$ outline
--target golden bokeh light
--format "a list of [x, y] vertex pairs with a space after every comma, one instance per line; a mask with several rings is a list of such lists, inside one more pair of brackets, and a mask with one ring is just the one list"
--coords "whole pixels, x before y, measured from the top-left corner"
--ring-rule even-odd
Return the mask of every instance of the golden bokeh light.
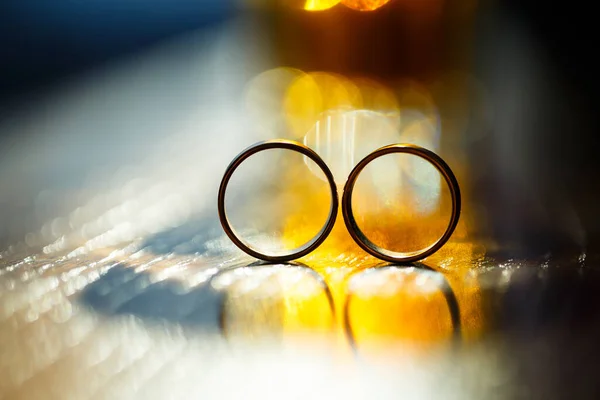
[[340, 0], [302, 0], [303, 4], [303, 9], [309, 11], [320, 11], [328, 9], [340, 3]]
[[385, 114], [393, 113], [394, 114], [399, 111], [399, 103], [395, 93], [388, 87], [374, 80], [366, 78], [357, 78], [352, 80], [360, 91], [362, 98], [362, 105], [364, 109], [375, 111]]
[[347, 7], [355, 10], [362, 11], [373, 11], [378, 9], [386, 4], [392, 0], [342, 0], [341, 3]]
[[[333, 109], [322, 113], [313, 126], [304, 136], [303, 140], [304, 144], [316, 151], [328, 165], [332, 172], [336, 181], [340, 186], [346, 180], [351, 170], [358, 161], [377, 148], [399, 141], [398, 129], [399, 115], [390, 113], [386, 115], [381, 113], [363, 109], [359, 110], [345, 109]], [[313, 173], [318, 174], [315, 164], [308, 164]]]
[[321, 72], [314, 72], [302, 76], [295, 80], [288, 88], [284, 102], [284, 106], [290, 130], [297, 138], [301, 138], [308, 130], [312, 128], [321, 113], [328, 110], [339, 108], [358, 109], [362, 107], [362, 97], [359, 89], [351, 80], [338, 75]]
[[276, 138], [287, 138], [299, 140], [318, 125], [328, 119], [336, 120], [342, 118], [343, 112], [356, 111], [354, 115], [348, 114], [344, 117], [359, 121], [367, 120], [360, 114], [366, 112], [376, 112], [385, 116], [395, 129], [399, 129], [400, 106], [395, 94], [391, 89], [374, 80], [363, 78], [350, 79], [340, 75], [322, 72], [306, 73], [295, 68], [280, 67], [263, 72], [252, 79], [246, 86], [244, 97], [245, 114], [253, 130], [261, 139]]

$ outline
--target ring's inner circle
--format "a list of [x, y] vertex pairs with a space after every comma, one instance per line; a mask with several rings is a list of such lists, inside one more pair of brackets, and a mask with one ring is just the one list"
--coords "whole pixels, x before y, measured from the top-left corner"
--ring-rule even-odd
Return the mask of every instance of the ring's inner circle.
[[225, 199], [225, 209], [231, 227], [239, 239], [247, 246], [256, 251], [269, 256], [280, 256], [293, 253], [314, 239], [319, 233], [327, 221], [331, 206], [331, 190], [324, 172], [313, 160], [296, 151], [275, 148], [260, 151], [245, 159], [233, 173], [226, 190]]
[[433, 164], [419, 156], [405, 153], [393, 153], [376, 158], [366, 165], [357, 178], [352, 194], [352, 211], [358, 227], [369, 241], [383, 249], [405, 256], [410, 256], [425, 250], [441, 238], [449, 225], [452, 209], [452, 200], [450, 190], [444, 178]]

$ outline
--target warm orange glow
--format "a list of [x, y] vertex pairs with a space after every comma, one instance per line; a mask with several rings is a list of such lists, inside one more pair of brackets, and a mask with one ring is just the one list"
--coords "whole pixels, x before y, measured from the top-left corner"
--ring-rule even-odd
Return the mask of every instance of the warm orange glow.
[[[359, 296], [351, 306], [350, 312], [356, 328], [356, 340], [377, 341], [386, 337], [432, 344], [447, 339], [451, 330], [448, 323], [449, 317], [445, 298], [440, 291], [431, 291], [424, 293], [414, 291], [413, 277], [396, 287], [397, 292], [383, 299], [377, 296]], [[475, 278], [470, 278], [469, 271], [475, 263], [485, 255], [485, 248], [474, 244], [468, 240], [465, 224], [461, 222], [456, 230], [452, 240], [435, 254], [425, 260], [426, 264], [444, 273], [459, 303], [462, 326], [462, 334], [465, 339], [474, 339], [479, 337], [484, 328], [481, 291]], [[347, 294], [345, 278], [354, 271], [381, 263], [380, 261], [364, 253], [351, 239], [340, 215], [330, 236], [319, 248], [301, 260], [323, 275], [331, 288], [337, 309], [342, 310]], [[323, 192], [321, 198], [313, 195], [311, 202], [306, 203], [303, 210], [286, 221], [284, 236], [291, 246], [297, 245], [299, 233], [306, 229], [312, 232], [319, 228], [318, 224], [311, 216], [311, 209], [318, 206], [312, 202], [329, 201], [328, 193]], [[440, 222], [434, 218], [413, 226], [414, 237], [407, 235], [386, 235], [381, 238], [394, 248], [413, 245], [416, 238], [423, 240], [419, 235], [426, 235], [431, 228], [427, 224]], [[398, 215], [376, 215], [383, 232], [393, 232], [397, 227]], [[289, 191], [302, 194], [305, 189], [302, 182], [291, 182]], [[343, 326], [342, 316], [338, 316], [338, 326]]]
[[[348, 277], [357, 271], [380, 264], [380, 260], [368, 255], [356, 245], [348, 233], [340, 213], [330, 236], [317, 250], [300, 260], [322, 275], [330, 288], [336, 311], [337, 321], [332, 321], [327, 298], [323, 292], [298, 287], [272, 290], [258, 311], [246, 310], [247, 297], [242, 294], [228, 297], [230, 326], [252, 336], [253, 329], [277, 329], [288, 332], [312, 331], [337, 332], [339, 343], [347, 344], [344, 328], [343, 310], [349, 292], [356, 291], [348, 310], [357, 344], [384, 343], [387, 339], [414, 342], [427, 346], [446, 342], [453, 332], [446, 296], [449, 285], [459, 304], [463, 338], [470, 340], [479, 338], [485, 326], [480, 288], [476, 279], [469, 275], [472, 265], [485, 255], [485, 249], [470, 240], [467, 228], [468, 217], [461, 220], [450, 242], [423, 262], [444, 275], [446, 282], [441, 286], [434, 273], [421, 270], [408, 274], [397, 271], [385, 276], [381, 288], [360, 278], [358, 286], [349, 287]], [[353, 79], [322, 72], [307, 73], [281, 67], [260, 75], [248, 86], [247, 106], [261, 117], [256, 119], [272, 137], [287, 137], [303, 141], [321, 155], [331, 168], [339, 186], [343, 185], [347, 172], [359, 159], [377, 147], [396, 142], [411, 142], [439, 151], [440, 119], [434, 98], [427, 87], [411, 81], [401, 82], [392, 90], [377, 82], [366, 79]], [[421, 192], [417, 193], [416, 185], [399, 185], [396, 192], [387, 194], [389, 198], [381, 198], [379, 171], [365, 172], [368, 190], [355, 190], [355, 199], [364, 205], [362, 230], [377, 243], [393, 250], [416, 250], [437, 239], [447, 224], [449, 200], [445, 183], [440, 176], [431, 177], [419, 165], [405, 159], [392, 161], [384, 174], [391, 180], [399, 170], [418, 181], [427, 181], [429, 194], [436, 199], [424, 210]], [[284, 221], [282, 238], [286, 247], [293, 248], [305, 243], [308, 234], [319, 231], [322, 223], [320, 211], [331, 199], [327, 186], [317, 185], [315, 180], [303, 179], [310, 170], [304, 163], [293, 163], [280, 171], [286, 195], [302, 199], [298, 209]], [[248, 296], [259, 296], [264, 289]], [[371, 286], [377, 290], [365, 292]], [[263, 126], [270, 117], [268, 128]]]
[[399, 102], [394, 92], [389, 88], [377, 81], [365, 78], [358, 78], [353, 80], [354, 84], [359, 88], [362, 98], [363, 104], [363, 108], [369, 110], [377, 111], [385, 114], [398, 112], [399, 108]]
[[354, 9], [360, 11], [372, 11], [377, 9], [388, 3], [391, 0], [342, 0], [341, 3], [349, 8]]
[[[345, 181], [356, 162], [375, 149], [400, 140], [398, 132], [399, 118], [399, 112], [389, 112], [385, 114], [364, 109], [358, 110], [343, 108], [326, 111], [322, 113], [312, 127], [303, 137], [303, 142], [318, 153], [328, 165], [337, 183], [341, 184]], [[311, 172], [317, 174], [316, 165], [308, 163]]]
[[302, 76], [295, 80], [288, 88], [284, 102], [284, 107], [291, 132], [298, 138], [302, 137], [315, 123], [320, 114], [327, 110], [342, 107], [356, 109], [362, 107], [362, 99], [360, 91], [352, 81], [341, 76], [320, 72], [314, 72]]
[[[373, 111], [388, 117], [388, 124], [393, 124], [396, 131], [399, 118], [399, 102], [394, 91], [378, 82], [365, 78], [349, 79], [339, 75], [321, 72], [306, 73], [292, 68], [280, 67], [263, 72], [256, 76], [247, 84], [244, 96], [245, 110], [253, 131], [262, 139], [279, 138], [302, 139], [319, 121], [328, 118], [324, 113], [331, 112], [334, 119], [342, 116], [333, 114], [339, 111]], [[356, 114], [348, 117], [354, 119], [362, 126], [368, 118], [361, 114]], [[370, 130], [375, 132], [382, 129], [371, 126]], [[364, 133], [356, 132], [360, 136]], [[368, 134], [371, 138], [375, 134]]]
[[423, 342], [428, 343], [447, 339], [452, 336], [453, 328], [450, 311], [444, 295], [444, 281], [440, 274], [416, 269], [398, 268], [374, 269], [353, 278], [350, 285], [353, 290], [348, 307], [348, 317], [354, 337], [358, 343], [365, 341], [386, 337], [414, 342]]

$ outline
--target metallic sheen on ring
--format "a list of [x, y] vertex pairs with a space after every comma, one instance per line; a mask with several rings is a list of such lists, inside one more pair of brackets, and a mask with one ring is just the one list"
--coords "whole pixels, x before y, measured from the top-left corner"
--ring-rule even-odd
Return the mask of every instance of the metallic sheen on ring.
[[[220, 184], [218, 195], [218, 210], [220, 222], [227, 236], [231, 239], [233, 243], [246, 253], [256, 258], [271, 262], [284, 262], [293, 260], [308, 254], [318, 247], [327, 237], [333, 228], [337, 216], [338, 206], [338, 199], [337, 188], [332, 173], [324, 161], [320, 158], [318, 154], [308, 147], [300, 143], [293, 141], [280, 139], [259, 142], [249, 147], [236, 156], [227, 168]], [[309, 158], [316, 163], [323, 172], [329, 184], [331, 192], [332, 200], [327, 222], [315, 237], [291, 253], [280, 255], [270, 255], [262, 253], [254, 249], [240, 239], [231, 226], [226, 214], [225, 207], [225, 195], [227, 186], [231, 177], [237, 168], [248, 158], [254, 154], [269, 149], [285, 149], [298, 152]]]
[[[456, 227], [460, 216], [461, 206], [461, 198], [459, 185], [452, 171], [443, 159], [433, 152], [424, 148], [410, 144], [392, 144], [378, 149], [369, 154], [357, 164], [351, 172], [345, 185], [342, 201], [342, 211], [346, 227], [357, 244], [368, 253], [380, 259], [394, 263], [405, 263], [417, 261], [430, 256], [438, 250], [448, 241]], [[362, 170], [372, 161], [380, 157], [392, 153], [405, 153], [414, 155], [422, 158], [434, 165], [444, 178], [449, 187], [452, 200], [452, 211], [449, 224], [443, 235], [435, 242], [425, 249], [408, 253], [396, 252], [382, 248], [370, 241], [357, 225], [352, 209], [352, 195], [355, 183]]]

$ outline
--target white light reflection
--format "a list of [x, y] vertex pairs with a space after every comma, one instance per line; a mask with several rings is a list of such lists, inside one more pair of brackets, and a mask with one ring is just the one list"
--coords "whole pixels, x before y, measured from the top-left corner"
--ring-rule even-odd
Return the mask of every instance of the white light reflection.
[[412, 267], [401, 268], [393, 267], [380, 268], [372, 269], [360, 274], [353, 276], [349, 283], [350, 291], [360, 297], [392, 297], [397, 295], [401, 291], [405, 293], [411, 293], [417, 296], [439, 292], [441, 290], [445, 289], [446, 284], [445, 279], [441, 274], [437, 272], [419, 269]]
[[[324, 160], [330, 168], [338, 185], [343, 185], [353, 167], [363, 158], [376, 149], [390, 144], [401, 143], [415, 144], [435, 152], [439, 151], [440, 125], [436, 114], [435, 121], [416, 110], [404, 110], [387, 114], [368, 110], [335, 109], [323, 113], [304, 137], [304, 144], [315, 150]], [[441, 175], [426, 162], [414, 156], [404, 156], [400, 159], [389, 156], [372, 163], [364, 172], [372, 182], [374, 190], [380, 191], [379, 196], [384, 197], [400, 192], [411, 191], [419, 200], [416, 204], [417, 212], [424, 213], [436, 210], [441, 193]], [[313, 173], [323, 179], [317, 166], [305, 157], [305, 163]]]

